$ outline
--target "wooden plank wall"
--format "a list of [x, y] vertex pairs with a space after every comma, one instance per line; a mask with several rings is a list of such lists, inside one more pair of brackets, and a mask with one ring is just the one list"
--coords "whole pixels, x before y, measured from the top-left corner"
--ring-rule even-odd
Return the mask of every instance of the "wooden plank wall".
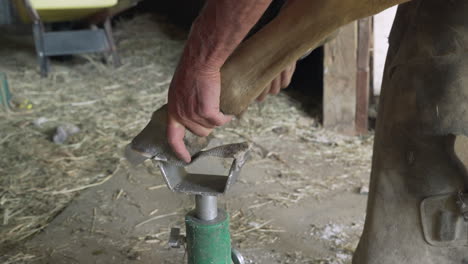
[[369, 86], [369, 63], [370, 47], [371, 25], [371, 18], [367, 18], [356, 22], [354, 22], [342, 27], [336, 38], [324, 45], [324, 91], [323, 104], [324, 128], [348, 135], [366, 134], [367, 132]]
[[354, 22], [341, 28], [339, 34], [331, 41], [325, 44], [324, 49], [324, 76], [323, 115], [323, 126], [327, 129], [346, 134], [355, 134], [354, 123], [356, 112], [356, 82], [357, 70], [356, 66], [357, 34], [357, 23]]
[[371, 18], [366, 18], [358, 21], [358, 36], [357, 59], [356, 68], [357, 66], [356, 93], [356, 111], [355, 128], [357, 134], [366, 134], [368, 130], [368, 117], [370, 85], [370, 54], [371, 46], [370, 48], [371, 40]]

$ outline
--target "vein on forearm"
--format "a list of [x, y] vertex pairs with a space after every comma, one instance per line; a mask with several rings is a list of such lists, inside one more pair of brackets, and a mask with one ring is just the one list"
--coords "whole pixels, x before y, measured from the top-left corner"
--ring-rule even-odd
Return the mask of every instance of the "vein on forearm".
[[190, 63], [195, 68], [210, 70], [219, 70], [229, 56], [235, 49], [259, 19], [271, 2], [271, 0], [208, 0], [205, 6], [193, 25], [186, 46], [184, 50], [183, 59], [186, 63]]

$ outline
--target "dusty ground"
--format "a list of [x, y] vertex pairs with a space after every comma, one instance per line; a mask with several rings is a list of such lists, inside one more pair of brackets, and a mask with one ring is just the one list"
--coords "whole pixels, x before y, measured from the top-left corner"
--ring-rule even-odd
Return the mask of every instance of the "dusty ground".
[[[149, 165], [132, 168], [121, 159], [121, 149], [146, 123], [152, 111], [164, 103], [168, 84], [183, 44], [183, 33], [148, 14], [117, 23], [115, 34], [124, 65], [118, 69], [102, 64], [97, 56], [86, 56], [67, 62], [54, 62], [48, 79], [40, 79], [31, 44], [15, 38], [1, 41], [0, 71], [7, 73], [16, 102], [31, 102], [32, 110], [18, 103], [11, 113], [0, 112], [0, 263], [183, 263], [184, 250], [167, 249], [168, 228], [183, 225], [183, 215], [193, 207], [192, 198], [171, 193], [167, 190], [158, 171]], [[349, 263], [363, 225], [371, 153], [372, 137], [345, 137], [323, 130], [315, 119], [307, 115], [298, 102], [283, 94], [252, 106], [242, 118], [217, 131], [213, 144], [246, 141], [254, 142], [253, 154], [239, 181], [220, 203], [230, 212], [233, 243], [248, 257], [248, 263]], [[51, 142], [50, 137], [56, 127], [63, 124], [74, 124], [82, 130], [61, 145]], [[222, 162], [214, 161], [206, 167], [221, 166]], [[138, 225], [144, 221], [154, 217], [153, 221]]]
[[[35, 256], [35, 263], [127, 263], [137, 261], [143, 263], [184, 263], [184, 250], [168, 249], [167, 242], [169, 227], [183, 227], [183, 214], [192, 208], [194, 202], [188, 197], [172, 193], [164, 187], [148, 191], [148, 187], [163, 185], [163, 181], [158, 173], [152, 174], [141, 168], [131, 172], [131, 176], [122, 170], [106, 183], [84, 192], [69, 205], [45, 230], [22, 246], [21, 253]], [[232, 234], [235, 244], [248, 259], [248, 263], [348, 263], [362, 226], [365, 196], [349, 192], [344, 192], [319, 199], [312, 197], [305, 197], [299, 202], [287, 205], [266, 201], [260, 197], [288, 191], [279, 181], [272, 181], [272, 177], [260, 169], [248, 166], [243, 173], [241, 182], [236, 185], [227, 196], [221, 199], [221, 203], [232, 215]], [[165, 217], [140, 225], [143, 221], [160, 215]]]

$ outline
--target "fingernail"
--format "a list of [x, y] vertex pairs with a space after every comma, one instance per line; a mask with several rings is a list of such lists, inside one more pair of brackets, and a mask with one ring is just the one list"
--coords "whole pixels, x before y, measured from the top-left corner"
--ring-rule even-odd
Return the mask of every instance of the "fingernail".
[[181, 155], [183, 160], [187, 163], [189, 163], [191, 161], [191, 157], [189, 153], [187, 152], [186, 152]]

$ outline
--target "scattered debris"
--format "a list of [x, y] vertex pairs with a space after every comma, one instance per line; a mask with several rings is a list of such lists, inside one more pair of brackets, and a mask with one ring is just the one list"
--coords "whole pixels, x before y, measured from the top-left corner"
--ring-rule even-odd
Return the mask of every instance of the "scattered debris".
[[141, 258], [141, 253], [133, 248], [131, 248], [127, 250], [123, 252], [122, 253], [128, 258], [126, 259], [134, 261], [136, 260], [140, 260]]
[[140, 224], [138, 224], [134, 227], [137, 228], [147, 223], [160, 219], [167, 217], [177, 215], [181, 213], [179, 212], [172, 212], [174, 213], [170, 213], [156, 216], [139, 223]]
[[36, 256], [31, 254], [26, 254], [21, 252], [14, 255], [10, 255], [6, 254], [2, 256], [0, 254], [0, 262], [3, 264], [7, 264], [26, 263], [31, 262], [37, 259], [37, 257]]
[[320, 238], [331, 241], [335, 244], [339, 244], [343, 242], [345, 234], [343, 232], [344, 227], [341, 225], [331, 224], [327, 224], [324, 229], [321, 231]]
[[359, 189], [359, 194], [363, 195], [367, 195], [369, 192], [369, 188], [366, 184], [366, 186], [361, 186]]
[[311, 235], [315, 237], [318, 237], [326, 242], [332, 249], [335, 254], [335, 258], [330, 258], [326, 260], [321, 260], [322, 262], [318, 262], [316, 263], [337, 264], [341, 264], [350, 263], [353, 254], [359, 238], [358, 236], [351, 237], [348, 235], [350, 230], [360, 229], [363, 226], [360, 224], [358, 225], [356, 224], [349, 226], [338, 224], [331, 223], [322, 227], [312, 226]]
[[[14, 110], [19, 111], [28, 111], [33, 109], [33, 102], [28, 99], [20, 96], [14, 95], [10, 101], [10, 105], [13, 106]], [[17, 92], [16, 94], [18, 94]]]
[[53, 136], [53, 142], [57, 144], [63, 144], [67, 139], [69, 137], [80, 132], [80, 128], [72, 124], [65, 124], [57, 127], [56, 130], [55, 134]]
[[43, 124], [47, 123], [48, 121], [49, 123], [49, 119], [45, 117], [40, 117], [36, 119], [33, 122], [34, 125], [39, 128], [42, 128]]
[[[53, 70], [47, 78], [42, 78], [37, 69], [37, 59], [29, 43], [29, 35], [25, 36], [23, 44], [20, 37], [14, 41], [1, 41], [0, 56], [2, 60], [0, 71], [8, 75], [11, 90], [16, 99], [11, 102], [15, 104], [12, 113], [0, 112], [0, 148], [8, 151], [0, 151], [0, 197], [4, 202], [0, 207], [0, 223], [3, 223], [4, 209], [9, 208], [8, 225], [0, 225], [0, 245], [7, 245], [17, 243], [41, 230], [62, 210], [79, 191], [93, 186], [116, 169], [120, 161], [122, 149], [145, 125], [154, 110], [165, 102], [167, 90], [174, 69], [183, 46], [184, 31], [177, 34], [174, 28], [169, 31], [176, 33], [168, 37], [165, 23], [156, 23], [163, 20], [150, 15], [142, 15], [129, 20], [120, 21], [116, 23], [114, 34], [123, 63], [121, 67], [115, 68], [111, 65], [101, 64], [101, 56], [75, 56], [72, 62], [53, 62]], [[66, 144], [50, 144], [51, 137], [44, 136], [50, 125], [79, 124], [82, 132], [67, 138]], [[58, 124], [54, 121], [43, 123], [41, 118], [53, 116], [60, 120]], [[19, 214], [11, 215], [23, 208]], [[35, 124], [40, 124], [44, 128], [39, 128]]]
[[279, 127], [275, 127], [271, 130], [275, 133], [280, 135], [287, 134], [289, 131], [288, 127], [280, 126]]
[[246, 213], [240, 210], [232, 213], [230, 221], [231, 236], [236, 243], [238, 248], [247, 248], [251, 247], [252, 243], [255, 244], [261, 243], [264, 244], [271, 244], [277, 241], [278, 237], [278, 233], [286, 232], [283, 230], [279, 229], [272, 225], [273, 220], [265, 220], [257, 217], [251, 209]]

